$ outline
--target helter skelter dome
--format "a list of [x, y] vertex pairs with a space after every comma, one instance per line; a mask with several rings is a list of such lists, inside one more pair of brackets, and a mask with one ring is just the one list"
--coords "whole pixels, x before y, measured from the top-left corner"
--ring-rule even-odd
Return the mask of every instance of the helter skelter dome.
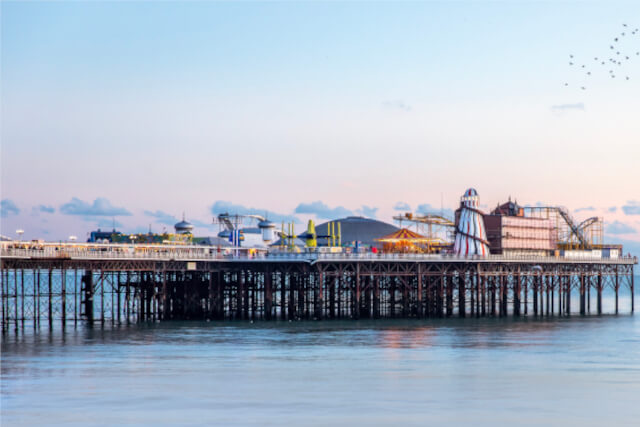
[[476, 189], [470, 188], [464, 194], [461, 198], [460, 214], [456, 226], [456, 230], [454, 246], [453, 250], [456, 255], [465, 256], [470, 256], [474, 255], [485, 256], [489, 254], [489, 250], [484, 221], [483, 213], [478, 210], [479, 198]]

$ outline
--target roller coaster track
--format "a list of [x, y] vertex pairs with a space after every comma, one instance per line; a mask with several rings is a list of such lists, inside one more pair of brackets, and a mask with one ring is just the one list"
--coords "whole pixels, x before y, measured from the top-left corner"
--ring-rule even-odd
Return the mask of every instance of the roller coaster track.
[[570, 229], [572, 234], [576, 236], [581, 245], [586, 248], [591, 248], [591, 243], [585, 234], [586, 229], [593, 224], [598, 221], [598, 217], [592, 217], [585, 220], [579, 224], [577, 224], [569, 213], [567, 209], [563, 207], [556, 207], [557, 211], [567, 224]]

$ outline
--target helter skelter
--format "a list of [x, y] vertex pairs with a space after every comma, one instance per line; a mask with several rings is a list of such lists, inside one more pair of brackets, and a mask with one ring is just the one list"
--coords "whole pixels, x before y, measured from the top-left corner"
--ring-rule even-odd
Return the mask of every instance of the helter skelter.
[[465, 256], [474, 256], [472, 255], [487, 256], [489, 253], [489, 248], [483, 214], [478, 208], [479, 204], [479, 199], [477, 191], [470, 187], [461, 198], [461, 203], [457, 220], [454, 248], [453, 250], [456, 255]]

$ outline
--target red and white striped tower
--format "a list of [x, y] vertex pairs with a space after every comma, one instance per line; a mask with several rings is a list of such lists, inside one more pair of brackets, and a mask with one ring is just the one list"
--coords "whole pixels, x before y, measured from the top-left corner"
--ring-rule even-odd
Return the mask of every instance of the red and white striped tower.
[[479, 203], [478, 192], [474, 189], [470, 187], [461, 198], [460, 214], [457, 221], [454, 248], [453, 250], [456, 255], [465, 256], [470, 256], [474, 255], [485, 256], [489, 254], [489, 248], [483, 214], [478, 208]]

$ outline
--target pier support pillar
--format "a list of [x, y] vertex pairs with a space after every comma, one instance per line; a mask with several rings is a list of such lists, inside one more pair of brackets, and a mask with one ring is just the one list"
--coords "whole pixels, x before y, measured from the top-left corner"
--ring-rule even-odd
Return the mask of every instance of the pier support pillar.
[[436, 316], [440, 318], [443, 317], [444, 303], [444, 288], [445, 284], [444, 283], [446, 275], [442, 273], [437, 279], [437, 286], [436, 293], [437, 291], [436, 300]]
[[296, 274], [291, 273], [289, 276], [289, 289], [288, 312], [288, 316], [289, 320], [295, 320], [296, 316], [295, 295], [297, 290], [297, 285], [298, 279]]
[[634, 313], [634, 282], [633, 267], [631, 267], [631, 284], [630, 288], [631, 294], [631, 313]]
[[268, 265], [265, 270], [264, 277], [264, 316], [266, 320], [271, 320], [272, 314], [272, 279], [271, 270]]
[[602, 273], [601, 270], [598, 274], [597, 281], [597, 314], [600, 315], [602, 314]]
[[490, 280], [490, 285], [489, 283], [490, 291], [490, 315], [494, 317], [496, 316], [496, 294], [495, 277], [491, 276], [489, 280]]
[[446, 278], [446, 316], [448, 317], [452, 316], [453, 312], [453, 275], [447, 275]]
[[534, 280], [532, 293], [533, 301], [533, 312], [534, 316], [538, 316], [538, 294], [539, 280], [539, 276], [537, 275], [532, 279]]
[[86, 318], [88, 322], [92, 323], [94, 319], [93, 296], [93, 272], [90, 270], [86, 271], [81, 280], [83, 287], [83, 313]]
[[336, 314], [336, 279], [332, 277], [329, 281], [329, 317], [331, 318], [335, 318]]
[[580, 273], [580, 312], [581, 316], [586, 314], [585, 304], [586, 298], [585, 279], [584, 274]]
[[315, 305], [314, 310], [316, 319], [320, 320], [323, 318], [324, 308], [324, 283], [325, 281], [324, 274], [321, 270], [318, 275], [318, 283], [314, 290], [315, 295], [314, 296], [314, 301]]
[[361, 299], [361, 288], [360, 267], [360, 263], [357, 263], [356, 267], [355, 284], [355, 300], [353, 305], [354, 307], [354, 311], [353, 315], [355, 319], [360, 319]]
[[481, 315], [484, 317], [486, 314], [486, 292], [487, 288], [486, 283], [486, 276], [482, 275], [480, 277], [480, 282], [481, 282], [480, 286], [481, 298]]
[[247, 320], [249, 317], [249, 271], [245, 271], [241, 276], [242, 290], [242, 296], [243, 304], [242, 311], [243, 319]]
[[615, 269], [615, 285], [614, 283], [615, 289], [614, 287], [615, 293], [615, 314], [619, 314], [619, 305], [618, 300], [619, 296], [619, 277], [618, 266], [616, 266]]
[[[61, 294], [62, 302], [61, 300], [62, 308], [62, 325], [64, 328], [66, 321], [66, 298], [67, 300], [66, 291], [66, 271], [62, 265], [61, 268]], [[17, 282], [16, 284], [16, 322], [17, 320], [18, 305], [17, 290]]]
[[457, 276], [458, 286], [458, 293], [459, 317], [463, 318], [466, 317], [466, 276], [467, 275], [463, 274]]
[[590, 293], [591, 288], [593, 285], [593, 276], [591, 275], [590, 274], [587, 278], [587, 284], [586, 288], [587, 296], [587, 312], [590, 313]]
[[571, 276], [569, 276], [568, 278], [567, 276], [566, 297], [566, 302], [565, 300], [566, 308], [566, 313], [567, 315], [571, 315], [571, 297], [572, 281], [573, 281]]
[[520, 305], [521, 283], [521, 275], [519, 271], [514, 278], [515, 282], [514, 283], [513, 297], [514, 295], [513, 302], [513, 316], [520, 316]]
[[374, 280], [374, 284], [373, 307], [373, 317], [377, 319], [378, 318], [380, 317], [380, 277], [375, 275]]
[[410, 314], [410, 297], [408, 281], [407, 277], [399, 277], [399, 281], [402, 287], [402, 299], [403, 297], [402, 306], [402, 317], [407, 318]]
[[418, 264], [417, 287], [417, 317], [420, 318], [424, 317], [423, 294], [423, 288], [421, 268], [421, 264]]

